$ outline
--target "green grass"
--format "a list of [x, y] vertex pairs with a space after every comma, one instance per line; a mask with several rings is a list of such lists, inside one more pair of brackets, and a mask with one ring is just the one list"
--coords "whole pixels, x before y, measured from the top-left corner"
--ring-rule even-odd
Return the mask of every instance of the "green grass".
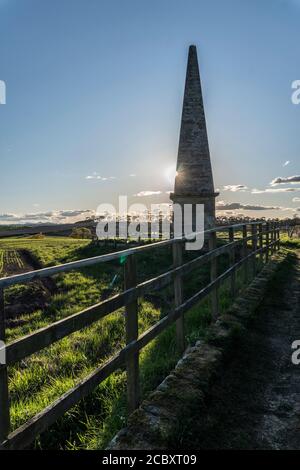
[[[9, 382], [11, 401], [11, 423], [14, 430], [58, 397], [124, 346], [125, 331], [123, 310], [114, 313], [89, 327], [73, 334], [25, 360], [13, 367], [9, 368]], [[115, 288], [117, 293], [123, 286], [123, 269], [118, 262], [86, 268], [54, 277], [58, 289], [45, 309], [18, 317], [20, 326], [7, 328], [6, 333], [8, 342], [65, 317], [99, 301], [104, 290], [108, 287], [114, 274], [119, 273], [119, 278]], [[122, 383], [123, 372], [115, 374], [99, 387], [93, 395], [66, 414], [59, 422], [59, 427], [54, 426], [35, 443], [45, 448], [70, 447], [81, 444], [81, 429], [88, 430], [95, 412], [101, 423], [108, 414], [107, 387], [111, 387], [113, 383]], [[37, 240], [24, 238], [1, 240], [1, 249], [7, 253], [13, 250], [29, 249], [43, 265], [51, 265], [97, 255], [104, 253], [104, 248], [91, 245], [88, 241], [53, 238]], [[161, 311], [145, 299], [141, 299], [139, 311], [139, 329], [142, 333], [160, 318]], [[18, 297], [23, 298], [31, 290], [32, 295], [37, 287], [34, 282], [23, 286], [17, 285], [5, 290], [5, 299], [7, 304], [15, 301]], [[163, 269], [169, 262], [170, 256], [163, 257], [154, 255], [150, 267], [148, 258], [147, 272], [154, 275], [157, 269]], [[141, 258], [140, 272], [146, 271], [145, 260]], [[113, 392], [116, 396], [122, 389], [121, 385]], [[87, 405], [91, 411], [87, 414], [85, 410]]]
[[0, 249], [0, 275], [3, 276], [4, 264], [4, 250]]
[[28, 237], [22, 237], [18, 238], [14, 238], [0, 239], [0, 249], [10, 250], [27, 249], [36, 256], [37, 259], [45, 266], [51, 266], [65, 262], [72, 259], [81, 248], [85, 247], [89, 244], [89, 240], [80, 240], [67, 237], [46, 237], [42, 239], [35, 239]]
[[290, 238], [287, 236], [281, 236], [281, 245], [282, 245], [288, 248], [295, 249], [300, 249], [300, 238]]
[[23, 262], [17, 250], [13, 249], [8, 249], [10, 250], [5, 250], [4, 254], [4, 264], [7, 265], [11, 265], [11, 264], [17, 267], [18, 268], [22, 268], [23, 266]]
[[[9, 368], [9, 383], [11, 398], [11, 420], [13, 429], [22, 424], [69, 389], [77, 382], [123, 347], [125, 338], [124, 313], [123, 308], [89, 327], [69, 336], [38, 353]], [[112, 437], [126, 422], [126, 375], [121, 369], [99, 385], [91, 395], [69, 411], [35, 441], [34, 448], [53, 449], [58, 448], [71, 449], [104, 448]], [[57, 290], [43, 310], [38, 310], [21, 316], [19, 326], [7, 329], [7, 337], [10, 341], [67, 316], [99, 301], [109, 285], [114, 275], [119, 274], [114, 288], [116, 293], [123, 288], [123, 267], [116, 261], [54, 276]], [[42, 239], [23, 238], [0, 240], [0, 253], [4, 251], [25, 249], [30, 250], [43, 266], [48, 266], [106, 253], [108, 248], [94, 246], [89, 241], [58, 237], [46, 237]], [[142, 396], [144, 397], [159, 384], [175, 365], [179, 357], [175, 341], [175, 327], [171, 326], [141, 352], [140, 365]], [[139, 333], [143, 332], [169, 311], [172, 305], [173, 291], [171, 287], [152, 293], [139, 301]], [[149, 279], [168, 269], [172, 263], [172, 253], [170, 248], [161, 248], [137, 256], [137, 263], [139, 280]], [[206, 299], [187, 313], [185, 318], [186, 336], [190, 344], [205, 336], [205, 332], [210, 320], [210, 300]], [[209, 279], [209, 266], [197, 270], [184, 281], [184, 297], [188, 297], [206, 285]], [[37, 288], [33, 282], [25, 286], [16, 285], [6, 290], [5, 301], [9, 303], [26, 294], [24, 290]], [[220, 290], [220, 305], [222, 312], [227, 309], [231, 301], [226, 282]], [[229, 259], [224, 254], [219, 261], [219, 273], [227, 268]], [[242, 275], [237, 274], [238, 287], [242, 288]], [[191, 259], [197, 253], [187, 253], [185, 260]]]

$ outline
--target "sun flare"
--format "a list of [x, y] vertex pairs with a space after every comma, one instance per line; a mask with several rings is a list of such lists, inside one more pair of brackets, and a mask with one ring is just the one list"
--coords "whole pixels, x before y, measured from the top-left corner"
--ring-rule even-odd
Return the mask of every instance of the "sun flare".
[[165, 176], [169, 183], [174, 183], [176, 177], [178, 173], [176, 170], [176, 166], [175, 164], [171, 166], [170, 166], [165, 169]]

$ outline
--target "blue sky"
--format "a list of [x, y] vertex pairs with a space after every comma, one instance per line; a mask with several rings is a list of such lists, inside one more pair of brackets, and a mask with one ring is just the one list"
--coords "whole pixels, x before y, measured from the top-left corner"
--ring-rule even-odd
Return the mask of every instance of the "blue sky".
[[[274, 179], [299, 175], [299, 139], [300, 107], [291, 103], [291, 83], [300, 78], [299, 52], [300, 32], [300, 0], [129, 0], [0, 0], [0, 79], [5, 81], [7, 89], [7, 103], [0, 106], [0, 214], [48, 213], [50, 218], [53, 211], [96, 209], [101, 202], [116, 203], [118, 194], [127, 194], [131, 202], [166, 202], [173, 185], [166, 172], [176, 161], [188, 44], [197, 44], [215, 184], [220, 189], [219, 208], [235, 202], [238, 211], [253, 216], [293, 216], [299, 205], [300, 191], [298, 181], [269, 185]], [[289, 208], [294, 210], [239, 210], [246, 205]], [[145, 191], [157, 191], [156, 195], [139, 197]], [[230, 185], [245, 185], [244, 190], [234, 190]]]

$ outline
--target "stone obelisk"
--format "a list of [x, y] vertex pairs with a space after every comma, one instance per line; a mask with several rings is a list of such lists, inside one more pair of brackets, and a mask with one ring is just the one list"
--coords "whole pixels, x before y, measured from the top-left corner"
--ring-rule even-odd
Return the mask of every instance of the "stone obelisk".
[[[205, 229], [212, 228], [215, 224], [215, 199], [218, 194], [214, 190], [214, 186], [208, 140], [202, 94], [198, 63], [196, 46], [190, 45], [189, 50], [183, 106], [177, 163], [177, 172], [174, 193], [171, 193], [170, 197], [173, 202], [179, 204], [183, 207], [186, 204], [192, 204], [194, 209], [197, 204], [203, 204], [205, 217]], [[195, 228], [195, 221], [193, 220], [193, 228]]]

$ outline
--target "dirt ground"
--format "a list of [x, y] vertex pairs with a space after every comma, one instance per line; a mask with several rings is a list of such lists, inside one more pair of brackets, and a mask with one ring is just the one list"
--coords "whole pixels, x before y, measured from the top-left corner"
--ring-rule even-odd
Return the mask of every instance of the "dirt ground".
[[[19, 320], [18, 317], [24, 314], [33, 312], [39, 309], [45, 308], [50, 300], [52, 294], [56, 292], [56, 285], [52, 278], [44, 278], [44, 279], [33, 281], [25, 286], [26, 288], [14, 294], [12, 301], [7, 301], [5, 306], [6, 312], [6, 324], [8, 327], [19, 326], [23, 321]], [[4, 270], [5, 276], [10, 276], [27, 272], [42, 268], [42, 266], [28, 250], [6, 250], [4, 257]]]
[[[210, 401], [207, 407], [207, 416], [203, 427], [203, 419], [199, 420], [196, 415], [181, 437], [180, 448], [192, 449], [300, 449], [300, 365], [293, 365], [291, 360], [292, 352], [291, 345], [294, 340], [300, 340], [300, 266], [298, 253], [290, 257], [274, 278], [252, 324], [249, 327], [247, 335], [244, 335], [233, 356], [213, 388]], [[197, 426], [198, 420], [202, 425]]]

